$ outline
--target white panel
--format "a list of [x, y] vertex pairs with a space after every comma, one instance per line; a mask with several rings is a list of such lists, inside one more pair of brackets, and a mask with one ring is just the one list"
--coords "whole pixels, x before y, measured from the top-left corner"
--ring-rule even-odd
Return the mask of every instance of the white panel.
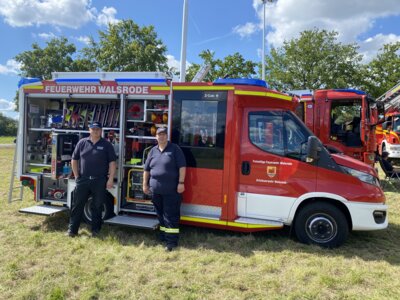
[[245, 216], [247, 215], [246, 208], [246, 202], [247, 200], [246, 193], [238, 193], [237, 200], [237, 207], [238, 213], [237, 211], [238, 216]]
[[266, 195], [247, 193], [246, 196], [247, 196], [246, 215], [239, 215], [245, 217], [249, 217], [263, 219], [267, 219], [285, 221], [288, 217], [292, 206], [297, 198]]

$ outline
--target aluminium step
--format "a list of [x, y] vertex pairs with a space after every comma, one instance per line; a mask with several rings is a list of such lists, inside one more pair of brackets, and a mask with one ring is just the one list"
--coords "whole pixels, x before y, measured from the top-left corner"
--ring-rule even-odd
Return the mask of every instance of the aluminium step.
[[137, 228], [154, 230], [158, 228], [159, 223], [157, 218], [155, 217], [149, 217], [124, 215], [119, 215], [104, 221], [105, 224], [116, 225], [120, 225], [132, 227]]
[[52, 216], [65, 211], [69, 210], [69, 208], [67, 207], [62, 206], [46, 205], [36, 205], [34, 206], [20, 209], [19, 212], [23, 213], [41, 215], [48, 216]]

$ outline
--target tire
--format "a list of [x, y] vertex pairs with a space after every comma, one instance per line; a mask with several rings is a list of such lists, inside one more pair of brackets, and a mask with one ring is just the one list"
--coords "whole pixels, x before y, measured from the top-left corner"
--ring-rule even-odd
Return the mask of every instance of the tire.
[[295, 233], [299, 241], [306, 244], [313, 244], [329, 248], [339, 247], [341, 245], [346, 241], [349, 233], [349, 229], [348, 222], [343, 212], [333, 205], [328, 203], [317, 202], [317, 203], [310, 204], [301, 209], [296, 218], [294, 224]]
[[[114, 207], [113, 202], [114, 197], [107, 190], [106, 200], [104, 204], [103, 203], [102, 216], [102, 220], [106, 220], [114, 216], [114, 210], [113, 212]], [[91, 210], [92, 196], [90, 196], [84, 208], [83, 217], [84, 222], [88, 223], [86, 224], [91, 224], [92, 220], [92, 214]]]

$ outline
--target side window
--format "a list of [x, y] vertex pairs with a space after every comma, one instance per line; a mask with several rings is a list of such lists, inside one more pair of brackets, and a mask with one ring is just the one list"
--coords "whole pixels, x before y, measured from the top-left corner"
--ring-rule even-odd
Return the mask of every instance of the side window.
[[225, 130], [226, 118], [226, 110], [227, 92], [215, 91], [175, 91], [173, 98], [172, 131], [171, 141], [179, 145], [184, 153], [188, 167], [214, 169], [223, 169], [224, 163]]
[[285, 112], [284, 119], [285, 136], [286, 152], [286, 156], [292, 158], [301, 160], [302, 156], [306, 154], [306, 150], [308, 138], [310, 134], [306, 127], [301, 123], [291, 114]]
[[270, 152], [279, 155], [284, 155], [284, 140], [283, 123], [282, 112], [268, 111], [270, 112], [251, 112], [249, 115], [249, 137], [252, 144], [261, 149], [267, 152]]

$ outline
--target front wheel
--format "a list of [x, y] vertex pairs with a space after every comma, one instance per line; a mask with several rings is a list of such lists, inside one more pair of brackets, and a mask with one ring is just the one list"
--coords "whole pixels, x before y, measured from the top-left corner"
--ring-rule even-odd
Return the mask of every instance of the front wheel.
[[343, 212], [333, 205], [328, 203], [319, 202], [308, 205], [301, 209], [296, 218], [294, 224], [295, 233], [300, 242], [308, 244], [315, 244], [324, 247], [332, 248], [342, 245], [348, 237], [349, 229], [348, 222]]
[[[114, 215], [113, 208], [113, 201], [114, 197], [107, 191], [105, 202], [103, 205], [102, 212], [102, 220], [105, 220], [110, 218]], [[92, 220], [92, 212], [91, 207], [93, 198], [90, 196], [84, 208], [83, 216], [83, 220], [88, 224], [91, 224]]]

